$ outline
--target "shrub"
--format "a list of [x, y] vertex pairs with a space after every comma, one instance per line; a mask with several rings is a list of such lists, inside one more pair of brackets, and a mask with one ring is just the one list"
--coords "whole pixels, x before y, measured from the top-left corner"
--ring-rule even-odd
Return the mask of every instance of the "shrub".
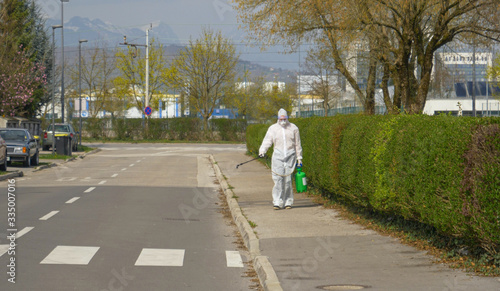
[[[499, 252], [500, 240], [500, 118], [484, 118], [414, 115], [377, 116], [349, 115], [351, 116], [316, 117], [294, 120], [300, 130], [303, 150], [304, 171], [307, 175], [309, 184], [321, 190], [326, 196], [382, 213], [399, 216], [431, 226], [442, 234], [464, 238], [473, 247], [479, 246], [492, 254]], [[252, 125], [247, 128], [247, 149], [256, 154], [269, 125]]]
[[220, 139], [224, 141], [243, 141], [242, 136], [246, 129], [246, 120], [242, 119], [236, 120], [238, 119], [212, 119], [211, 122], [212, 127], [212, 131], [218, 133]]

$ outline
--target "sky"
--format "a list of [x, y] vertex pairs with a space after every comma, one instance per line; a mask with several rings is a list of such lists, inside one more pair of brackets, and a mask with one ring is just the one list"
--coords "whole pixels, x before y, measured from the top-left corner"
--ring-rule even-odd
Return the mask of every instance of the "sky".
[[[209, 27], [213, 30], [220, 31], [227, 37], [233, 38], [240, 37], [245, 34], [244, 29], [239, 29], [240, 25], [237, 20], [237, 12], [233, 10], [231, 0], [70, 0], [64, 3], [64, 22], [76, 16], [92, 19], [98, 19], [112, 24], [117, 27], [132, 28], [143, 28], [148, 27], [150, 23], [162, 22], [168, 24], [178, 37], [181, 43], [188, 43], [190, 38], [195, 39], [199, 37], [203, 27]], [[298, 60], [297, 54], [285, 55], [281, 53], [285, 49], [280, 47], [273, 47], [262, 54], [262, 65], [270, 67], [279, 67], [293, 69], [297, 66], [294, 59]], [[34, 0], [41, 7], [42, 11], [48, 18], [61, 19], [61, 0]], [[243, 50], [240, 58], [245, 59], [245, 50], [253, 61], [256, 53], [260, 54], [258, 48], [248, 49], [241, 42], [236, 46]]]
[[[236, 17], [236, 13], [232, 8], [229, 0], [70, 0], [64, 3], [64, 20], [66, 21], [75, 16], [85, 17], [91, 19], [100, 19], [104, 21], [120, 27], [142, 27], [146, 26], [150, 23], [163, 22], [169, 25], [179, 37], [181, 42], [187, 42], [190, 37], [197, 38], [200, 34], [202, 27], [209, 27], [215, 30], [221, 30], [223, 33], [238, 30], [238, 25]], [[61, 19], [61, 4], [60, 0], [34, 0], [42, 7], [42, 12], [50, 18]]]

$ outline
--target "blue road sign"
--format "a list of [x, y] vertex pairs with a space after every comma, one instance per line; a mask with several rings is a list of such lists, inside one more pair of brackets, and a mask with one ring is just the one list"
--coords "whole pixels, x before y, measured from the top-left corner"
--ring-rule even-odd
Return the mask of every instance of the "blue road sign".
[[151, 115], [152, 111], [151, 107], [149, 106], [148, 106], [144, 109], [144, 113], [148, 116]]

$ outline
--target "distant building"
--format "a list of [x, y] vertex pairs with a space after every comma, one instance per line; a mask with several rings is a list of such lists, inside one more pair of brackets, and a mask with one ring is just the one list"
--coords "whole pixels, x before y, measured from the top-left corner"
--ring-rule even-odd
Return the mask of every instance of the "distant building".
[[[484, 52], [480, 51], [475, 53], [468, 51], [466, 52], [439, 52], [435, 54], [434, 68], [432, 74], [434, 80], [439, 79], [440, 90], [448, 93], [439, 95], [434, 92], [430, 92], [424, 109], [424, 113], [432, 115], [442, 113], [450, 113], [454, 115], [458, 115], [459, 109], [459, 102], [464, 116], [473, 114], [473, 108], [472, 97], [474, 93], [476, 100], [476, 116], [499, 116], [500, 103], [492, 97], [500, 92], [499, 88], [494, 84], [490, 83], [487, 78], [487, 68], [492, 66], [494, 54], [491, 52]], [[473, 84], [474, 75], [475, 70], [475, 89]]]

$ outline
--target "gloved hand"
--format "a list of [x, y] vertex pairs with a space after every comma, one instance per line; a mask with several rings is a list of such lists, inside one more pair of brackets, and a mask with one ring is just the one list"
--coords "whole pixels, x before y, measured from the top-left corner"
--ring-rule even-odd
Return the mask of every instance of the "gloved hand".
[[263, 153], [259, 153], [259, 157], [262, 158], [264, 158], [265, 154]]
[[302, 167], [303, 166], [302, 161], [301, 159], [298, 159], [297, 164], [298, 167]]

